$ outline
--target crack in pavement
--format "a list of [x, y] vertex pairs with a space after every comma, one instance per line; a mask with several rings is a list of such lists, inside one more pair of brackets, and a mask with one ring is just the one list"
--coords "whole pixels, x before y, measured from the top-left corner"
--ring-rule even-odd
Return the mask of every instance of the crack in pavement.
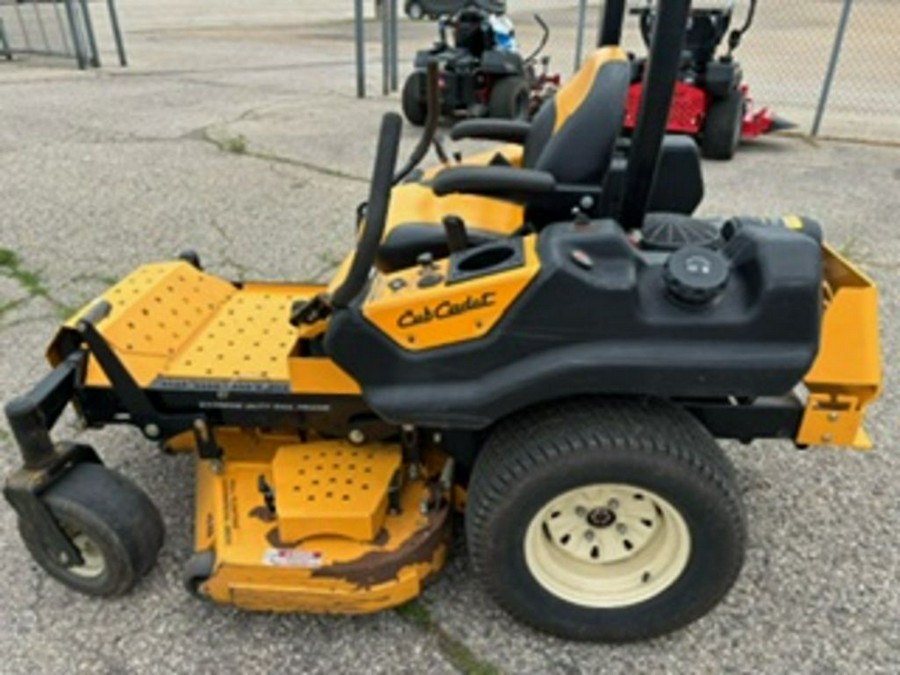
[[406, 623], [417, 628], [435, 640], [439, 651], [457, 671], [466, 675], [502, 675], [503, 671], [496, 665], [476, 655], [463, 641], [453, 637], [439, 624], [423, 601], [415, 599], [404, 605], [395, 608], [394, 612], [400, 616]]
[[187, 133], [182, 137], [191, 140], [198, 140], [212, 145], [222, 152], [251, 158], [273, 163], [292, 166], [308, 170], [318, 174], [334, 178], [368, 184], [369, 178], [299, 159], [264, 150], [254, 150], [250, 146], [247, 138], [242, 135], [219, 137], [214, 132], [215, 128], [224, 129], [230, 125], [248, 118], [247, 116], [258, 112], [261, 108], [253, 108], [243, 113], [233, 120], [223, 123], [214, 123]]

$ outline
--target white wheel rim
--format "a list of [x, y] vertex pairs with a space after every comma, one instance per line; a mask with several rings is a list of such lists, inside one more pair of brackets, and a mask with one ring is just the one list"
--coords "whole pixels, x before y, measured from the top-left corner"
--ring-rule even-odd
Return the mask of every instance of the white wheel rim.
[[537, 512], [527, 530], [524, 544], [527, 567], [538, 583], [555, 596], [578, 605], [593, 608], [615, 608], [637, 604], [655, 597], [671, 586], [683, 573], [690, 557], [691, 543], [690, 534], [683, 517], [669, 502], [649, 490], [625, 484], [593, 484], [569, 491], [553, 499]]
[[83, 533], [70, 528], [64, 528], [69, 536], [73, 544], [78, 550], [83, 560], [82, 564], [65, 568], [69, 573], [82, 578], [96, 578], [102, 575], [105, 570], [105, 560], [99, 546], [89, 537]]

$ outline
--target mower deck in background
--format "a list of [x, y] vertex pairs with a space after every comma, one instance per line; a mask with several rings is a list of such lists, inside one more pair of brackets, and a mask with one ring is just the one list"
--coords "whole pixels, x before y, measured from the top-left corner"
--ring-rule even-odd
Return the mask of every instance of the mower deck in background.
[[[743, 80], [743, 72], [733, 54], [752, 25], [758, 0], [752, 0], [743, 26], [730, 31], [736, 0], [728, 0], [716, 8], [693, 8], [688, 26], [685, 49], [682, 59], [668, 126], [669, 133], [686, 134], [697, 138], [704, 155], [709, 158], [727, 160], [733, 157], [741, 141], [753, 139], [771, 132], [793, 128], [792, 124], [775, 116], [769, 109], [755, 107], [748, 85]], [[631, 131], [635, 126], [643, 90], [642, 78], [647, 58], [636, 58], [634, 62], [634, 71], [625, 124]], [[632, 13], [639, 16], [641, 31], [645, 44], [650, 45], [656, 14], [653, 5], [647, 0], [646, 6], [631, 9]], [[728, 42], [726, 54], [716, 57], [717, 50], [727, 35]]]

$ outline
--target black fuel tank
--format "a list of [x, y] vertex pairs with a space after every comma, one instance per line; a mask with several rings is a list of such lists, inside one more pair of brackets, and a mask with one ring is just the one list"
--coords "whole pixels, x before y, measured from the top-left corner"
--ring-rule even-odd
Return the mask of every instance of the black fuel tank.
[[544, 228], [538, 241], [542, 272], [487, 337], [455, 346], [414, 353], [397, 347], [368, 323], [356, 306], [334, 315], [325, 344], [333, 359], [363, 384], [364, 396], [375, 411], [392, 422], [437, 426], [481, 428], [513, 411], [541, 401], [582, 394], [641, 395], [668, 397], [750, 397], [785, 394], [802, 379], [817, 353], [821, 317], [822, 249], [816, 238], [773, 224], [745, 219], [723, 229], [723, 237], [717, 246], [673, 253], [641, 251], [613, 220], [596, 221], [584, 227], [565, 222]]

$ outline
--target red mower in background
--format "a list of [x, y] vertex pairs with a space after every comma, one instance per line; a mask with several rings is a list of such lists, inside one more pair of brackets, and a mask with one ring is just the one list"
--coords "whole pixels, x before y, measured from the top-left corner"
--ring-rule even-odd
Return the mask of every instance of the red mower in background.
[[[743, 71], [733, 55], [744, 35], [752, 26], [758, 0], [751, 0], [746, 19], [742, 27], [730, 31], [737, 0], [730, 0], [717, 7], [699, 7], [691, 10], [680, 71], [667, 129], [669, 133], [687, 134], [696, 137], [704, 156], [712, 159], [727, 160], [733, 157], [741, 141], [752, 139], [767, 133], [793, 128], [792, 124], [775, 116], [768, 108], [755, 108], [748, 86], [743, 80]], [[647, 58], [635, 58], [625, 126], [630, 132], [636, 124], [642, 92], [642, 80]], [[642, 36], [646, 45], [650, 45], [657, 12], [651, 0], [645, 6], [632, 8], [631, 13], [639, 16]], [[727, 34], [728, 45], [724, 56], [715, 55]]]

